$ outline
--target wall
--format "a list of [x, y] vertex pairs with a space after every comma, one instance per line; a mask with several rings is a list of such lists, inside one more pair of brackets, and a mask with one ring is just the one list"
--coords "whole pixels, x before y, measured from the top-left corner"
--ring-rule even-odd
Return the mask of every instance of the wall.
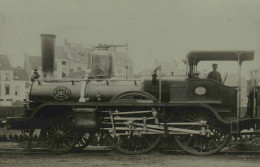
[[[28, 95], [30, 90], [26, 83], [30, 83], [27, 81], [14, 81], [13, 85], [14, 93], [12, 96], [13, 102], [14, 103], [22, 104], [20, 103], [23, 102], [23, 99], [27, 99]], [[19, 87], [19, 91], [17, 94], [16, 91], [16, 87]]]
[[[23, 99], [26, 99], [28, 92], [29, 94], [29, 89], [28, 85], [26, 88], [27, 83], [29, 83], [29, 81], [15, 80], [14, 79], [14, 74], [12, 70], [1, 70], [0, 73], [1, 77], [0, 84], [1, 93], [0, 91], [0, 106], [9, 106], [14, 105], [19, 103], [20, 104], [22, 103]], [[5, 86], [8, 85], [9, 85], [9, 93], [10, 94], [6, 95], [6, 90]], [[7, 72], [10, 76], [10, 80], [8, 81], [7, 82], [5, 78]], [[19, 90], [16, 89], [19, 87]]]
[[[12, 95], [14, 95], [13, 78], [14, 78], [13, 75], [14, 74], [12, 70], [1, 70], [0, 72], [1, 78], [0, 82], [1, 88], [1, 92], [0, 96], [1, 102], [0, 100], [0, 105], [4, 106], [8, 106], [12, 105], [12, 101], [9, 99], [12, 99]], [[6, 91], [5, 86], [8, 85], [9, 85], [9, 93], [10, 94], [6, 95]], [[7, 82], [6, 77], [6, 73], [9, 74], [9, 79]]]

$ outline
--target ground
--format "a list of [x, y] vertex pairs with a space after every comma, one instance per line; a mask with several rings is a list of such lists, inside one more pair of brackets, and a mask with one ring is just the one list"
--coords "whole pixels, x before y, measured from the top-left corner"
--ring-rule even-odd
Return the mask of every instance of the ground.
[[260, 167], [260, 155], [241, 155], [234, 154], [232, 155], [220, 154], [208, 156], [196, 156], [185, 154], [176, 155], [159, 153], [151, 153], [143, 155], [125, 155], [111, 152], [113, 153], [73, 153], [61, 155], [56, 155], [48, 153], [40, 154], [0, 154], [0, 167], [34, 167], [38, 166], [47, 167], [56, 167], [60, 166], [65, 167], [82, 167], [80, 166], [89, 167], [102, 167], [106, 166], [117, 167], [121, 166], [128, 167], [126, 166], [133, 167], [156, 167], [160, 166], [171, 167], [180, 167], [184, 166], [201, 167]]

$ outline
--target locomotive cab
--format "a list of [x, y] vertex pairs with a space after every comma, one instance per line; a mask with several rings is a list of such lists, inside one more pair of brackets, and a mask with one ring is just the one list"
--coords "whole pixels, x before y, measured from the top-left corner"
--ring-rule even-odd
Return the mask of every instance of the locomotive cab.
[[[229, 116], [237, 117], [237, 119], [241, 118], [241, 88], [242, 90], [241, 83], [241, 66], [244, 61], [248, 61], [253, 60], [254, 56], [254, 51], [221, 51], [203, 52], [195, 51], [191, 52], [187, 55], [189, 70], [188, 75], [189, 87], [190, 91], [189, 95], [191, 100], [199, 101], [203, 103], [203, 101], [210, 103], [216, 107], [219, 112], [230, 113]], [[238, 81], [237, 86], [230, 86], [224, 85], [225, 80], [222, 82], [218, 82], [214, 80], [206, 78], [206, 76], [203, 78], [199, 78], [199, 73], [197, 69], [198, 64], [202, 61], [236, 61], [238, 65], [237, 67], [238, 71]], [[246, 113], [252, 112], [248, 108]], [[250, 114], [245, 114], [248, 115]]]
[[[233, 119], [240, 118], [241, 106], [241, 73], [241, 68], [242, 62], [246, 61], [253, 60], [254, 56], [254, 52], [250, 51], [192, 51], [187, 56], [187, 63], [186, 63], [188, 71], [186, 77], [156, 77], [148, 78], [144, 79], [144, 91], [148, 92], [159, 99], [163, 102], [167, 102], [177, 104], [181, 103], [185, 105], [191, 104], [202, 105], [206, 106], [211, 107], [218, 113], [226, 113], [228, 119]], [[238, 61], [238, 74], [239, 78], [238, 81], [237, 86], [228, 86], [223, 83], [225, 82], [218, 82], [214, 80], [204, 77], [200, 78], [200, 75], [198, 71], [198, 64], [202, 61]], [[160, 87], [159, 83], [161, 83], [161, 94], [160, 91]], [[248, 109], [247, 113], [248, 112], [253, 112]]]

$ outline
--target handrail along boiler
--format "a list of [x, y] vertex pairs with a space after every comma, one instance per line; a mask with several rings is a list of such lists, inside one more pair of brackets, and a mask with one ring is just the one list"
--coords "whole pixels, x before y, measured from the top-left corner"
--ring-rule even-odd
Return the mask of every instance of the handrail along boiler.
[[[196, 70], [199, 62], [208, 60], [217, 61], [237, 61], [240, 74], [242, 61], [253, 60], [254, 52], [248, 51], [198, 51], [190, 52], [187, 57], [187, 65], [189, 69], [187, 76], [179, 77], [169, 77], [161, 76], [157, 77], [157, 70], [161, 70], [160, 66], [154, 72], [153, 76], [140, 79], [119, 79], [113, 76], [113, 69], [114, 60], [112, 54], [106, 49], [103, 48], [92, 53], [92, 71], [90, 75], [81, 80], [68, 80], [64, 81], [48, 80], [41, 80], [33, 82], [25, 110], [25, 115], [21, 117], [10, 117], [5, 124], [11, 129], [28, 129], [32, 131], [40, 128], [47, 138], [47, 142], [51, 151], [55, 153], [64, 153], [70, 151], [81, 139], [86, 132], [92, 135], [97, 132], [105, 133], [114, 147], [121, 152], [128, 154], [140, 154], [145, 153], [156, 147], [162, 137], [172, 139], [183, 149], [191, 154], [204, 155], [212, 154], [222, 149], [228, 142], [232, 135], [240, 135], [242, 130], [253, 128], [252, 134], [259, 133], [260, 104], [259, 87], [255, 86], [250, 90], [250, 104], [247, 110], [247, 118], [241, 118], [240, 113], [240, 107], [241, 85], [239, 80], [239, 87], [230, 87], [212, 80], [206, 79], [200, 79]], [[44, 36], [42, 47], [45, 43], [54, 45], [53, 36]], [[48, 57], [55, 52], [48, 52]], [[44, 54], [47, 51], [43, 49]]]

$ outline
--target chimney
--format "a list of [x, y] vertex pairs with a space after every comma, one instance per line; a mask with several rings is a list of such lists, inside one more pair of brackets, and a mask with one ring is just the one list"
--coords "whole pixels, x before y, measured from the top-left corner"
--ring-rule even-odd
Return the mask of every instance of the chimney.
[[42, 72], [44, 79], [45, 79], [49, 80], [54, 78], [54, 69], [55, 51], [55, 41], [56, 35], [48, 34], [41, 34], [41, 41], [42, 59]]

